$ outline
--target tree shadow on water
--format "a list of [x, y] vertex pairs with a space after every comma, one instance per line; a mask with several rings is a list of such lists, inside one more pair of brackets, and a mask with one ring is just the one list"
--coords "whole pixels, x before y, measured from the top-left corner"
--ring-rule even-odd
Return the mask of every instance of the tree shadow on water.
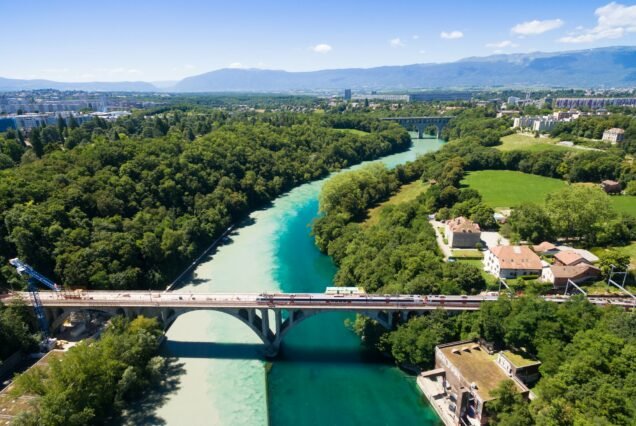
[[165, 403], [169, 395], [180, 389], [180, 378], [185, 372], [184, 363], [178, 362], [177, 358], [170, 357], [166, 359], [161, 380], [158, 384], [150, 384], [137, 401], [132, 401], [121, 414], [108, 423], [109, 426], [155, 425], [166, 425], [166, 421], [158, 416], [155, 411]]

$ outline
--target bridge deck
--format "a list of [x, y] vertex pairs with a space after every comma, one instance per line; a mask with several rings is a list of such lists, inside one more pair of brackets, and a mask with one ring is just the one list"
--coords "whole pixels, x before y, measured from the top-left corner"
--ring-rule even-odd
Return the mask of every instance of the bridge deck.
[[[178, 308], [201, 309], [245, 308], [342, 310], [353, 311], [376, 310], [407, 310], [412, 311], [438, 309], [457, 310], [477, 310], [483, 302], [498, 300], [498, 296], [494, 295], [461, 296], [455, 295], [431, 295], [427, 296], [411, 295], [331, 295], [315, 293], [291, 294], [223, 293], [177, 293], [134, 291], [125, 292], [93, 291], [62, 292], [44, 291], [39, 293], [43, 307], [78, 308]], [[599, 305], [615, 305], [630, 308], [636, 307], [636, 301], [628, 298], [611, 298], [590, 297], [589, 302]], [[547, 296], [543, 299], [554, 302], [563, 302], [569, 299], [565, 296]], [[27, 292], [13, 293], [13, 297], [20, 297], [30, 305], [31, 299]]]

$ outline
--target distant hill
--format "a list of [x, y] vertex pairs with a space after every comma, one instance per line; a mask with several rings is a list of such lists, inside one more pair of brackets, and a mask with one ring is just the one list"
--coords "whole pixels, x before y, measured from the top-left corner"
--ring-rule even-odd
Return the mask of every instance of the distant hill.
[[158, 82], [154, 85], [146, 82], [112, 82], [66, 83], [44, 80], [19, 80], [0, 78], [0, 91], [49, 88], [64, 90], [117, 91], [224, 92], [278, 92], [312, 90], [340, 90], [346, 88], [357, 90], [401, 90], [442, 88], [515, 87], [636, 87], [636, 46], [601, 48], [566, 52], [496, 55], [485, 57], [472, 57], [449, 63], [324, 70], [308, 72], [291, 72], [275, 70], [247, 69], [222, 69], [186, 78], [178, 82]]
[[252, 69], [223, 69], [183, 79], [169, 90], [183, 92], [250, 91], [274, 91], [336, 89], [350, 88], [355, 89], [398, 89], [461, 87], [492, 87], [496, 86], [623, 87], [636, 85], [636, 47], [612, 47], [568, 52], [497, 55], [486, 57], [473, 57], [450, 63], [376, 67], [364, 69], [360, 68], [325, 70], [309, 72], [293, 72]]
[[0, 91], [32, 90], [39, 89], [74, 90], [95, 91], [131, 91], [140, 92], [157, 91], [157, 87], [147, 82], [59, 82], [47, 80], [32, 80], [10, 79], [0, 77]]

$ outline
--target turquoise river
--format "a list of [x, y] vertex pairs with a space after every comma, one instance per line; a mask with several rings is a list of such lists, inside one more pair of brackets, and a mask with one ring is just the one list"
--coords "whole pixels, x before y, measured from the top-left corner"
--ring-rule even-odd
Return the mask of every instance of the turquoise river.
[[[391, 364], [364, 350], [358, 337], [344, 326], [345, 315], [338, 313], [323, 314], [307, 319], [285, 337], [280, 355], [270, 365], [263, 361], [260, 340], [241, 322], [223, 313], [200, 311], [182, 315], [168, 331], [162, 353], [175, 359], [181, 370], [176, 379], [177, 385], [156, 401], [148, 401], [127, 419], [136, 423], [178, 425], [276, 425], [439, 425], [439, 420], [416, 387], [415, 380]], [[176, 291], [188, 293], [207, 292], [252, 292], [273, 291], [296, 292], [321, 292], [330, 284], [336, 269], [330, 258], [317, 251], [310, 233], [310, 225], [318, 213], [318, 195], [325, 179], [303, 185], [276, 199], [269, 208], [252, 213], [248, 224], [236, 229], [227, 242], [195, 268], [193, 276]], [[414, 139], [410, 150], [376, 160], [390, 167], [413, 160], [420, 154], [439, 149], [443, 141], [435, 139]]]

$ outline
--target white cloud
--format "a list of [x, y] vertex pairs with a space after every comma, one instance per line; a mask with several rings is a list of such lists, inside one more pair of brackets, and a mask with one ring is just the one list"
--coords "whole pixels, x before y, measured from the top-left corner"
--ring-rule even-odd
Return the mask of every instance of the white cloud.
[[560, 42], [567, 43], [589, 43], [605, 39], [615, 39], [623, 37], [627, 33], [636, 32], [636, 5], [628, 6], [614, 2], [612, 2], [595, 10], [595, 14], [597, 17], [597, 24], [593, 29], [579, 30], [579, 32], [571, 33], [566, 36], [559, 39]]
[[443, 39], [459, 39], [463, 37], [464, 36], [463, 32], [456, 30], [448, 32], [444, 31], [440, 33], [440, 37]]
[[514, 26], [511, 30], [512, 33], [520, 36], [535, 35], [541, 34], [561, 27], [565, 23], [560, 19], [554, 19], [550, 20], [534, 20], [521, 23]]
[[239, 62], [233, 62], [228, 65], [228, 68], [235, 69], [243, 68], [243, 65]]
[[394, 38], [388, 41], [392, 48], [404, 47], [405, 45], [399, 37], [398, 38]]
[[412, 39], [415, 40], [417, 40], [421, 37], [418, 35], [412, 35]]
[[490, 43], [486, 44], [486, 47], [499, 49], [510, 48], [518, 47], [518, 44], [512, 42], [512, 41], [508, 40], [504, 40], [504, 41], [494, 43]]
[[196, 66], [191, 64], [186, 64], [182, 67], [187, 70], [191, 70], [196, 68]]
[[417, 52], [421, 54], [425, 54], [427, 53], [425, 49], [422, 49]]
[[310, 49], [316, 53], [325, 54], [331, 51], [333, 47], [328, 44], [317, 44]]

